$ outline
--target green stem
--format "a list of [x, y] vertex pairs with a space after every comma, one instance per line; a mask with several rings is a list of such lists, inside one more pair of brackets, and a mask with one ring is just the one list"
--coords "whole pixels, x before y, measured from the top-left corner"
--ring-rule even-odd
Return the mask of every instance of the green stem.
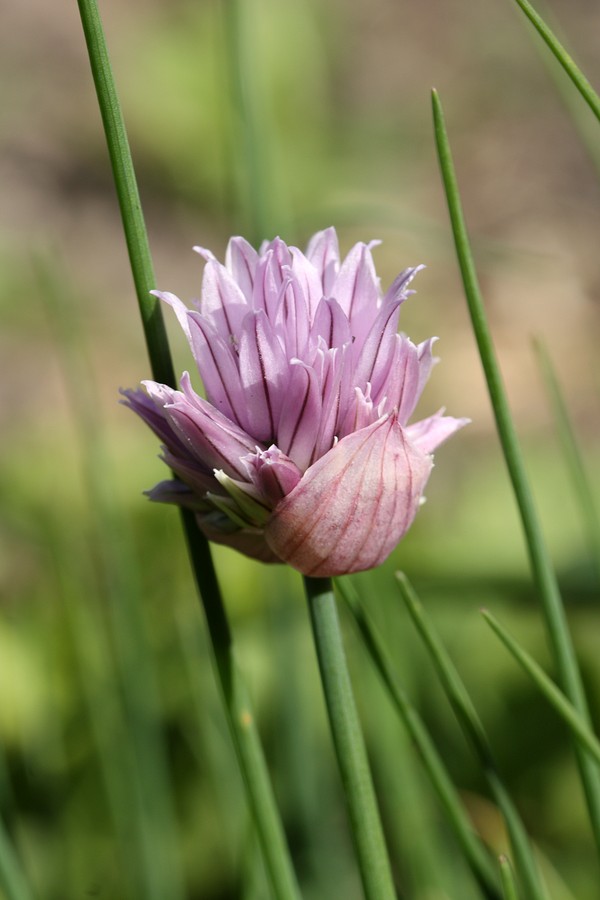
[[509, 859], [504, 855], [499, 856], [499, 864], [505, 900], [518, 900], [517, 888], [514, 879], [512, 870]]
[[530, 843], [519, 814], [498, 773], [489, 740], [465, 686], [446, 649], [425, 613], [423, 607], [404, 573], [397, 573], [399, 587], [408, 611], [425, 645], [444, 691], [453, 709], [461, 727], [479, 761], [490, 791], [504, 819], [525, 898], [529, 900], [545, 900], [547, 895], [541, 882]]
[[[586, 723], [590, 723], [589, 711], [561, 597], [552, 564], [545, 543], [529, 486], [522, 454], [512, 419], [485, 312], [469, 241], [440, 100], [434, 90], [432, 97], [435, 134], [438, 154], [458, 259], [473, 328], [486, 378], [499, 436], [518, 507], [526, 540], [530, 563], [541, 601], [548, 635], [564, 691]], [[597, 847], [600, 853], [600, 775], [592, 759], [577, 743], [575, 753]]]
[[33, 895], [26, 879], [15, 851], [11, 842], [3, 820], [0, 820], [0, 893], [6, 892], [6, 900], [32, 900]]
[[394, 900], [396, 895], [368, 762], [366, 750], [353, 694], [345, 656], [331, 579], [304, 578], [318, 660], [333, 740], [349, 813], [350, 822], [365, 894], [367, 900]]
[[590, 556], [595, 569], [597, 578], [600, 583], [600, 517], [595, 501], [592, 486], [568, 411], [566, 402], [562, 392], [553, 366], [548, 353], [541, 341], [535, 340], [534, 347], [553, 411], [557, 429], [574, 490], [577, 498], [586, 530]]
[[596, 737], [562, 693], [534, 659], [523, 649], [493, 615], [486, 610], [481, 610], [484, 618], [505, 646], [531, 678], [540, 691], [563, 719], [574, 734], [594, 757], [597, 764], [600, 764], [600, 743]]
[[148, 346], [153, 375], [156, 380], [162, 383], [175, 385], [175, 377], [159, 300], [149, 292], [156, 287], [151, 256], [140, 198], [123, 117], [117, 93], [98, 8], [96, 0], [78, 0], [78, 4], [101, 115], [124, 229], [127, 248], [141, 316]]
[[417, 711], [411, 703], [402, 687], [384, 642], [366, 609], [366, 604], [362, 604], [349, 579], [336, 579], [335, 586], [348, 606], [371, 658], [377, 668], [396, 709], [422, 762], [424, 768], [454, 830], [457, 839], [486, 898], [499, 898], [497, 874], [490, 858], [474, 830], [455, 787], [431, 737]]
[[[235, 664], [230, 629], [207, 542], [199, 532], [193, 515], [184, 510], [182, 517], [193, 570], [205, 614], [227, 717], [244, 782], [250, 808], [253, 814], [273, 894], [279, 900], [297, 900], [299, 894], [281, 822], [272, 792], [262, 748], [243, 682]], [[152, 370], [156, 380], [175, 385], [175, 378], [171, 357], [159, 303], [149, 292], [155, 286], [151, 255], [130, 151], [96, 0], [78, 0], [79, 8], [105, 133]]]
[[559, 40], [530, 3], [526, 0], [515, 0], [540, 35], [572, 81], [595, 115], [600, 121], [600, 98]]

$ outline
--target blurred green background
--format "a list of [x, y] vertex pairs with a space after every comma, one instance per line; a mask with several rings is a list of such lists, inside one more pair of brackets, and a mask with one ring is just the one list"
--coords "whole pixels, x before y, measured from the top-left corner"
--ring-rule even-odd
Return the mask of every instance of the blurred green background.
[[[439, 451], [425, 506], [411, 532], [382, 569], [355, 581], [382, 626], [406, 688], [421, 711], [483, 837], [498, 851], [506, 848], [499, 819], [401, 605], [392, 578], [397, 567], [408, 572], [457, 661], [496, 748], [498, 762], [540, 853], [553, 898], [597, 898], [598, 871], [567, 734], [477, 614], [483, 604], [499, 615], [544, 665], [549, 665], [543, 628], [460, 287], [432, 138], [428, 90], [435, 84], [444, 102], [468, 221], [507, 386], [569, 612], [594, 715], [600, 713], [599, 583], [532, 349], [531, 336], [543, 338], [554, 361], [596, 490], [599, 486], [600, 426], [598, 392], [600, 180], [597, 131], [583, 106], [509, 1], [398, 3], [387, 0], [329, 2], [110, 0], [101, 6], [128, 128], [160, 286], [188, 300], [199, 294], [202, 266], [190, 247], [200, 243], [222, 256], [229, 234], [282, 238], [302, 246], [313, 231], [334, 224], [345, 251], [357, 240], [383, 239], [375, 257], [384, 286], [405, 266], [426, 262], [401, 323], [415, 341], [437, 333], [441, 358], [418, 410], [426, 416], [441, 406], [474, 422]], [[118, 391], [150, 375], [76, 4], [5, 3], [0, 41], [0, 286], [2, 379], [0, 383], [0, 808], [38, 897], [52, 900], [152, 897], [217, 900], [268, 896], [219, 700], [175, 510], [148, 503], [140, 493], [165, 476], [154, 437], [118, 402]], [[306, 898], [360, 897], [299, 578], [279, 567], [261, 567], [218, 547], [215, 554], [242, 662], [257, 706], [266, 752]], [[477, 891], [360, 642], [348, 626], [348, 651], [399, 885], [406, 899], [476, 898]], [[600, 8], [586, 0], [555, 0], [550, 11], [565, 26], [576, 57], [592, 82], [600, 82], [597, 42]], [[181, 338], [169, 319], [178, 372], [191, 365]]]

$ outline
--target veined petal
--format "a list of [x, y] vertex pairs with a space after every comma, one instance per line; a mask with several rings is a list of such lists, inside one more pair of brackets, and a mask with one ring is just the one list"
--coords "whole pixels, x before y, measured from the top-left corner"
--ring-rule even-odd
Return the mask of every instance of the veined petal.
[[342, 439], [307, 471], [294, 490], [281, 501], [265, 528], [266, 541], [277, 555], [306, 575], [325, 577], [356, 572], [376, 566], [386, 559], [410, 525], [417, 511], [423, 490], [432, 468], [432, 459], [411, 444], [395, 416], [385, 416], [369, 426]]
[[225, 266], [239, 287], [247, 301], [250, 302], [252, 298], [255, 273], [259, 260], [256, 250], [242, 237], [232, 237], [229, 242], [226, 251]]
[[266, 450], [257, 449], [257, 453], [246, 456], [242, 460], [248, 471], [248, 476], [269, 503], [273, 507], [296, 486], [302, 476], [302, 472], [294, 462], [274, 444]]
[[407, 290], [409, 285], [417, 274], [425, 268], [423, 264], [418, 266], [405, 269], [394, 279], [384, 298], [384, 304], [393, 300], [398, 300], [402, 302], [415, 292]]
[[338, 302], [350, 321], [354, 335], [357, 335], [357, 323], [362, 324], [364, 310], [373, 311], [379, 309], [380, 301], [379, 279], [377, 278], [371, 252], [371, 247], [376, 241], [368, 245], [361, 242], [356, 244], [350, 251], [342, 264], [330, 293]]
[[305, 256], [311, 261], [321, 276], [323, 296], [330, 296], [332, 288], [338, 273], [340, 264], [340, 257], [338, 240], [335, 228], [331, 227], [316, 233], [309, 242]]
[[455, 418], [443, 415], [444, 407], [432, 416], [406, 427], [406, 433], [413, 444], [425, 453], [431, 453], [441, 444], [453, 434], [472, 421], [467, 418]]
[[203, 499], [186, 485], [180, 481], [174, 480], [166, 480], [159, 483], [153, 488], [144, 492], [151, 501], [172, 504], [197, 511], [204, 511], [211, 508], [209, 503]]
[[192, 350], [209, 402], [217, 409], [235, 422], [241, 424], [240, 413], [243, 409], [243, 397], [236, 357], [231, 342], [223, 338], [201, 314], [194, 312], [188, 312], [188, 325]]
[[434, 365], [439, 362], [439, 358], [433, 356], [432, 351], [433, 346], [437, 341], [438, 337], [432, 337], [420, 343], [417, 347], [419, 362], [419, 378], [418, 397], [422, 392]]
[[292, 260], [291, 253], [283, 242], [277, 238], [268, 245], [268, 250], [260, 259], [256, 269], [252, 303], [254, 310], [264, 310], [273, 324], [277, 314], [277, 305], [281, 287], [285, 279], [284, 267], [290, 267]]
[[322, 406], [321, 422], [318, 431], [318, 438], [314, 455], [316, 459], [323, 455], [332, 447], [335, 437], [341, 436], [341, 425], [345, 418], [350, 404], [351, 394], [352, 369], [351, 364], [351, 345], [346, 345], [327, 350], [324, 354], [321, 382]]
[[255, 450], [256, 442], [245, 435], [243, 431], [207, 404], [203, 406], [189, 402], [185, 397], [165, 407], [165, 414], [189, 455], [209, 469], [221, 468], [231, 477], [244, 479], [246, 475], [239, 458]]
[[377, 404], [385, 395], [386, 401], [386, 408], [391, 411], [396, 408], [400, 423], [404, 425], [412, 413], [419, 396], [419, 377], [420, 373], [418, 348], [404, 335], [394, 335], [394, 351], [389, 364], [387, 378], [381, 383], [375, 398]]
[[378, 396], [382, 385], [387, 375], [394, 352], [395, 337], [397, 331], [400, 306], [400, 300], [395, 300], [383, 306], [376, 317], [370, 330], [361, 346], [357, 348], [359, 352], [356, 364], [355, 385], [362, 387], [369, 381], [372, 385], [374, 396]]
[[318, 304], [311, 329], [311, 339], [315, 347], [320, 336], [328, 348], [340, 347], [352, 341], [352, 335], [348, 318], [337, 301], [332, 298], [323, 298]]
[[323, 289], [321, 277], [319, 272], [313, 263], [296, 247], [289, 247], [292, 258], [291, 271], [301, 286], [306, 302], [310, 320], [312, 321], [315, 312], [320, 301], [323, 296]]
[[[148, 393], [140, 389], [134, 390], [129, 389], [120, 391], [126, 400], [120, 401], [140, 416], [159, 438], [163, 444], [172, 449], [177, 448], [183, 451], [183, 445], [164, 414], [164, 403], [160, 400], [153, 399]], [[162, 388], [164, 392], [169, 392], [169, 403], [177, 393], [166, 386], [155, 383], [157, 388]]]
[[206, 465], [191, 458], [188, 453], [185, 457], [174, 454], [165, 448], [162, 454], [162, 459], [169, 467], [188, 487], [194, 490], [198, 497], [204, 497], [208, 491], [214, 491], [217, 487], [215, 481], [213, 471]]
[[305, 358], [307, 349], [309, 330], [309, 316], [308, 307], [304, 291], [300, 283], [289, 267], [284, 267], [285, 280], [282, 284], [275, 321], [276, 331], [289, 359], [294, 358]]
[[289, 366], [282, 348], [264, 311], [257, 310], [246, 317], [242, 326], [239, 349], [239, 372], [244, 403], [240, 410], [240, 417], [258, 441], [270, 443], [273, 439], [277, 431], [283, 403], [286, 398], [286, 383]]
[[227, 343], [234, 344], [238, 336], [241, 323], [249, 308], [249, 304], [240, 288], [226, 268], [216, 260], [209, 260], [204, 269], [200, 313], [208, 319], [215, 329]]
[[286, 401], [283, 406], [277, 434], [276, 445], [303, 471], [308, 467], [312, 459], [318, 435], [318, 429], [321, 413], [321, 392], [318, 379], [314, 370], [300, 361], [295, 360], [290, 368], [290, 375], [286, 393]]

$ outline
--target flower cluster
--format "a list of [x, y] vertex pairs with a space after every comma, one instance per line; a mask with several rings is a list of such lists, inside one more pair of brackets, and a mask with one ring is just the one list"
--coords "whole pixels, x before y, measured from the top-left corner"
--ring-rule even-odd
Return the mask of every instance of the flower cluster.
[[397, 332], [400, 306], [412, 291], [407, 288], [420, 267], [403, 270], [383, 296], [375, 270], [369, 244], [357, 243], [341, 261], [335, 229], [330, 228], [313, 236], [305, 254], [278, 238], [255, 251], [242, 237], [230, 240], [224, 266], [207, 250], [195, 248], [206, 260], [200, 301], [192, 312], [171, 293], [156, 292], [174, 310], [185, 333], [205, 389], [206, 400], [194, 392], [188, 372], [182, 376], [180, 391], [152, 381], [143, 382], [146, 390], [125, 391], [126, 402], [163, 441], [162, 457], [177, 478], [159, 483], [149, 494], [152, 499], [192, 508], [206, 537], [264, 561], [285, 561], [306, 575], [327, 576], [359, 571], [376, 566], [388, 556], [413, 521], [432, 467], [432, 451], [468, 420], [443, 416], [443, 410], [424, 420], [407, 425], [433, 365], [432, 338], [418, 345]]

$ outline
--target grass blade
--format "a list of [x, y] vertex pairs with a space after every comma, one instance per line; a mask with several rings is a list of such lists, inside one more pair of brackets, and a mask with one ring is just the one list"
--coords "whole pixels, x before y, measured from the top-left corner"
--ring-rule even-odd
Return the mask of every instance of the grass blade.
[[482, 615], [509, 651], [529, 675], [539, 689], [569, 727], [575, 736], [595, 758], [600, 764], [600, 743], [594, 734], [564, 695], [546, 674], [535, 660], [524, 650], [490, 612], [482, 609]]
[[340, 773], [342, 780], [363, 887], [367, 900], [395, 900], [396, 895], [362, 733], [358, 717], [344, 651], [331, 580], [327, 578], [312, 578], [305, 576], [304, 580], [324, 694]]
[[504, 896], [505, 900], [518, 900], [518, 893], [509, 859], [504, 855], [499, 856], [499, 862]]
[[[274, 896], [281, 900], [297, 900], [298, 890], [280, 818], [276, 807], [262, 750], [246, 689], [235, 662], [229, 625], [207, 541], [201, 536], [191, 511], [182, 511], [182, 518], [192, 566], [205, 614], [227, 717], [270, 880]], [[155, 286], [151, 255], [131, 155], [96, 0], [78, 0], [78, 4], [106, 138], [149, 355], [155, 379], [174, 386], [175, 380], [170, 352], [159, 303], [149, 292]]]
[[0, 818], [0, 887], [3, 891], [7, 900], [32, 900], [33, 895], [26, 879], [19, 860], [14, 849], [3, 820]]
[[528, 838], [519, 815], [499, 776], [485, 731], [463, 682], [440, 639], [426, 616], [422, 606], [406, 577], [401, 573], [397, 573], [401, 595], [416, 627], [429, 653], [441, 684], [453, 708], [461, 728], [469, 740], [480, 763], [491, 793], [501, 812], [505, 821], [519, 877], [526, 897], [530, 900], [545, 900], [546, 894], [542, 886]]
[[515, 0], [540, 35], [563, 68], [591, 109], [596, 117], [600, 120], [600, 98], [559, 40], [530, 3], [526, 0]]
[[450, 823], [468, 862], [486, 897], [499, 898], [498, 880], [492, 861], [475, 833], [445, 766], [416, 709], [412, 706], [400, 684], [384, 642], [351, 583], [345, 579], [335, 579], [335, 586], [350, 610], [367, 650], [379, 673], [389, 693], [393, 703], [421, 759], [423, 765], [438, 797], [447, 814]]
[[600, 582], [600, 516], [594, 500], [594, 493], [568, 412], [566, 403], [547, 350], [541, 342], [536, 340], [534, 346], [540, 368], [553, 411], [556, 424], [575, 494], [578, 500], [586, 530], [589, 548], [599, 582]]
[[[486, 317], [462, 209], [441, 103], [435, 90], [432, 95], [435, 136], [441, 172], [447, 200], [456, 250], [472, 324], [486, 378], [499, 436], [522, 522], [530, 563], [542, 606], [547, 632], [561, 682], [567, 695], [582, 717], [589, 722], [588, 707], [563, 605], [555, 575], [542, 533], [529, 486], [522, 454], [510, 412]], [[578, 767], [597, 848], [600, 854], [600, 774], [591, 759], [577, 743], [575, 749]]]

